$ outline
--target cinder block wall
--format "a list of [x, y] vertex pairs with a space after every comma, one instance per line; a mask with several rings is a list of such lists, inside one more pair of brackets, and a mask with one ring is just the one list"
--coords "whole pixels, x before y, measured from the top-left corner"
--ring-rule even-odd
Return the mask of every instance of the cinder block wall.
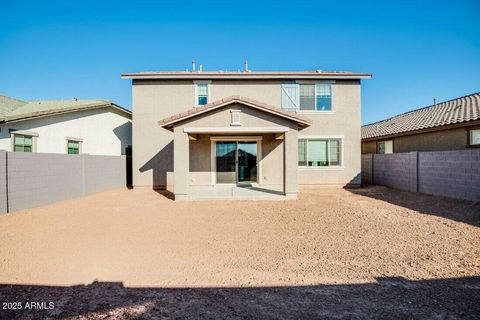
[[82, 156], [72, 156], [60, 154], [26, 153], [22, 153], [8, 152], [8, 203], [10, 212], [42, 205], [62, 200], [80, 196], [83, 194], [82, 185]]
[[125, 156], [120, 157], [106, 156], [84, 156], [84, 170], [85, 194], [89, 194], [115, 188], [126, 186], [126, 161]]
[[403, 153], [362, 155], [362, 180], [365, 184], [372, 180], [374, 184], [383, 185], [393, 188], [413, 192], [420, 192], [428, 194], [443, 196], [474, 201], [480, 201], [480, 149], [465, 150]]
[[416, 192], [416, 182], [414, 185], [411, 181], [416, 179], [415, 174], [416, 176], [416, 152], [414, 157], [411, 153], [401, 153], [399, 154], [375, 154], [373, 157], [373, 165], [374, 171], [373, 180], [375, 184], [383, 185], [400, 190]]
[[[6, 161], [0, 160], [0, 182], [0, 213], [7, 212], [6, 204], [8, 196], [8, 212], [35, 207], [92, 193], [114, 188], [125, 187], [126, 183], [126, 161], [125, 156], [102, 156], [35, 153], [20, 153], [0, 151], [0, 158], [3, 157]], [[7, 177], [8, 182], [2, 190], [2, 182]]]
[[372, 174], [373, 174], [372, 170], [373, 160], [373, 154], [362, 154], [361, 159], [361, 168], [362, 184], [373, 184]]
[[7, 204], [6, 173], [6, 165], [7, 155], [6, 151], [2, 150], [0, 150], [0, 214], [8, 212], [7, 211]]
[[419, 192], [456, 198], [480, 201], [480, 149], [472, 149], [470, 150], [431, 152], [423, 152], [419, 153]]

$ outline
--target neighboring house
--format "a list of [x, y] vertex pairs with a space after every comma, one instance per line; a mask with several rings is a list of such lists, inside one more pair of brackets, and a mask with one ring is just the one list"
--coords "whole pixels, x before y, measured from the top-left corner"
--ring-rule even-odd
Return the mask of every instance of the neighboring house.
[[143, 186], [162, 188], [173, 185], [175, 199], [188, 200], [192, 188], [200, 186], [243, 185], [259, 186], [261, 190], [270, 186], [281, 187], [282, 193], [290, 198], [296, 198], [299, 185], [324, 185], [357, 186], [361, 184], [360, 133], [360, 80], [371, 78], [371, 74], [344, 72], [308, 71], [304, 72], [201, 72], [146, 72], [123, 74], [123, 78], [132, 79], [133, 117], [133, 182], [135, 187]]
[[362, 153], [397, 153], [415, 151], [433, 151], [456, 150], [475, 147], [480, 147], [480, 92], [470, 95], [447, 101], [401, 114], [388, 119], [371, 124], [362, 127]]
[[95, 155], [120, 155], [125, 153], [125, 148], [131, 145], [131, 112], [109, 101], [101, 100], [67, 100], [33, 101], [27, 102], [0, 95], [0, 149], [5, 151], [74, 154], [85, 153]]

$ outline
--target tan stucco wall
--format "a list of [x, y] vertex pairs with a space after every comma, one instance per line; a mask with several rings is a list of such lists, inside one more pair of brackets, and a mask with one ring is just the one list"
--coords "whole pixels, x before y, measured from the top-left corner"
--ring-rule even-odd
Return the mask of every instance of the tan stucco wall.
[[369, 141], [367, 142], [363, 142], [362, 145], [362, 154], [376, 153], [376, 142], [374, 141]]
[[313, 125], [299, 132], [299, 137], [328, 137], [343, 136], [343, 164], [342, 168], [311, 168], [299, 169], [298, 176], [300, 185], [306, 185], [319, 184], [324, 185], [333, 184], [337, 185], [354, 184], [360, 184], [361, 160], [361, 129], [360, 125], [361, 119], [361, 97], [360, 86], [358, 82], [336, 82], [332, 87], [332, 113], [304, 113], [305, 116], [314, 121]]
[[467, 142], [467, 131], [463, 128], [459, 128], [455, 129], [420, 134], [413, 136], [398, 137], [394, 139], [394, 149], [396, 153], [414, 151], [432, 151], [455, 150], [465, 149]]
[[[283, 119], [276, 116], [241, 105], [235, 104], [214, 111], [185, 122], [179, 123], [176, 127], [182, 130], [187, 127], [189, 128], [208, 127], [230, 127], [230, 122], [231, 110], [240, 110], [241, 127], [286, 127], [293, 131], [297, 131], [297, 125], [289, 120]], [[231, 136], [246, 136], [251, 135], [258, 136], [262, 136], [262, 142], [259, 175], [260, 173], [263, 185], [282, 185], [284, 176], [283, 173], [283, 140], [276, 140], [274, 134], [240, 134], [231, 134]], [[189, 145], [190, 154], [189, 161], [190, 172], [189, 175], [189, 185], [208, 185], [212, 184], [211, 169], [212, 154], [211, 149], [211, 135], [203, 134], [199, 134], [197, 140], [190, 140]], [[173, 181], [169, 174], [168, 185]], [[225, 136], [225, 134], [217, 134], [213, 136]]]
[[[211, 135], [204, 134], [198, 135], [197, 140], [190, 140], [189, 148], [190, 152], [189, 165], [190, 169], [189, 180], [189, 184], [192, 186], [211, 185], [212, 181], [211, 166], [212, 168], [212, 146]], [[261, 146], [261, 153], [259, 175], [261, 175], [263, 185], [283, 185], [283, 149], [282, 140], [276, 140], [274, 134], [257, 134], [262, 137]], [[169, 179], [168, 184], [170, 185], [173, 181], [169, 174]]]
[[[193, 107], [195, 98], [195, 89], [193, 81], [171, 81], [152, 80], [148, 81], [134, 81], [132, 90], [133, 102], [133, 147], [134, 186], [165, 186], [167, 182], [167, 172], [173, 172], [173, 134], [157, 125], [157, 121], [177, 113], [185, 111]], [[298, 184], [333, 184], [344, 185], [351, 182], [360, 183], [360, 87], [359, 81], [338, 81], [332, 85], [332, 97], [333, 113], [305, 113], [304, 116], [314, 121], [312, 126], [299, 132], [299, 136], [310, 137], [323, 137], [342, 136], [344, 140], [343, 157], [343, 168], [337, 169], [298, 169]], [[242, 95], [274, 106], [281, 107], [281, 87], [282, 81], [212, 81], [210, 86], [211, 92], [211, 102], [231, 95]], [[255, 125], [261, 126], [268, 122], [264, 120]], [[207, 126], [207, 124], [198, 122], [197, 126]], [[254, 122], [248, 123], [243, 125], [253, 125]], [[280, 151], [275, 148], [275, 154]], [[277, 177], [272, 179], [277, 182]]]
[[[454, 129], [446, 130], [424, 133], [393, 138], [394, 152], [398, 153], [414, 151], [435, 151], [458, 150], [465, 149], [467, 144], [467, 130], [464, 128], [456, 128]], [[376, 141], [371, 141], [362, 143], [362, 153], [376, 153]]]

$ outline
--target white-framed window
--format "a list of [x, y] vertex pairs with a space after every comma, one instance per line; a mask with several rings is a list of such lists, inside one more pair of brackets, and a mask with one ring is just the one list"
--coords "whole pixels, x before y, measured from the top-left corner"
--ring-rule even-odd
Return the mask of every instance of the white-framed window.
[[195, 84], [196, 90], [196, 104], [197, 106], [201, 106], [205, 105], [209, 103], [209, 98], [210, 84], [207, 82], [199, 82]]
[[81, 154], [82, 152], [82, 145], [83, 139], [79, 138], [71, 137], [66, 137], [66, 153], [69, 154]]
[[282, 108], [289, 110], [295, 110], [311, 112], [327, 112], [332, 111], [332, 83], [328, 82], [309, 82], [305, 83], [294, 84], [288, 83], [282, 84]]
[[332, 103], [331, 84], [329, 83], [317, 83], [316, 86], [316, 99], [315, 104], [317, 112], [318, 111], [331, 111], [332, 109]]
[[300, 110], [310, 111], [314, 111], [315, 109], [315, 84], [300, 84]]
[[34, 152], [34, 137], [30, 135], [23, 134], [19, 134], [15, 133], [14, 135], [13, 133], [13, 151], [16, 152]]
[[241, 110], [231, 110], [231, 121], [230, 125], [233, 126], [240, 126], [241, 124]]
[[377, 154], [389, 154], [393, 153], [393, 140], [386, 140], [384, 141], [378, 141], [377, 144]]
[[336, 138], [323, 138], [321, 139], [299, 139], [298, 144], [298, 165], [301, 167], [338, 167], [342, 166], [342, 139]]
[[480, 129], [469, 130], [469, 145], [471, 145], [480, 146]]

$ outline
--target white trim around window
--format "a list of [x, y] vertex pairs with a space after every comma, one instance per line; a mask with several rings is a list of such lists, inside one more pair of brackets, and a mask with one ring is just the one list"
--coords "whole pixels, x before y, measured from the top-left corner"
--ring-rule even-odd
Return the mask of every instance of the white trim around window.
[[[306, 114], [334, 114], [335, 112], [333, 103], [334, 89], [335, 80], [325, 80], [321, 81], [309, 80], [297, 80], [296, 83], [300, 86], [302, 85], [314, 85], [314, 110], [301, 110], [300, 99], [299, 102], [297, 113]], [[317, 110], [318, 86], [318, 85], [322, 84], [330, 84], [330, 110]], [[299, 88], [298, 90], [301, 90], [299, 86]]]
[[74, 142], [78, 143], [78, 154], [82, 154], [82, 149], [83, 139], [74, 137], [67, 137], [69, 136], [65, 137], [66, 145], [66, 153], [69, 154], [69, 142]]
[[207, 85], [207, 104], [211, 102], [211, 85], [212, 81], [210, 80], [197, 80], [193, 81], [194, 84], [194, 88], [195, 92], [194, 97], [195, 101], [194, 102], [194, 106], [199, 107], [204, 106], [198, 104], [198, 98], [199, 94], [198, 89], [198, 85], [202, 84], [203, 85]]
[[[11, 152], [25, 152], [36, 153], [37, 151], [37, 139], [39, 135], [37, 132], [21, 130], [10, 131], [11, 148]], [[15, 136], [19, 136], [28, 137], [31, 139], [31, 151], [15, 151]]]
[[[326, 171], [339, 170], [344, 170], [344, 135], [313, 135], [311, 136], [299, 136], [297, 140], [306, 140], [307, 142], [305, 145], [306, 151], [305, 156], [308, 157], [308, 140], [327, 140], [327, 153], [329, 163], [330, 161], [330, 140], [340, 140], [340, 151], [339, 155], [340, 159], [340, 165], [317, 166], [298, 165], [298, 170], [322, 170]], [[305, 158], [306, 162], [308, 163], [308, 158]]]

